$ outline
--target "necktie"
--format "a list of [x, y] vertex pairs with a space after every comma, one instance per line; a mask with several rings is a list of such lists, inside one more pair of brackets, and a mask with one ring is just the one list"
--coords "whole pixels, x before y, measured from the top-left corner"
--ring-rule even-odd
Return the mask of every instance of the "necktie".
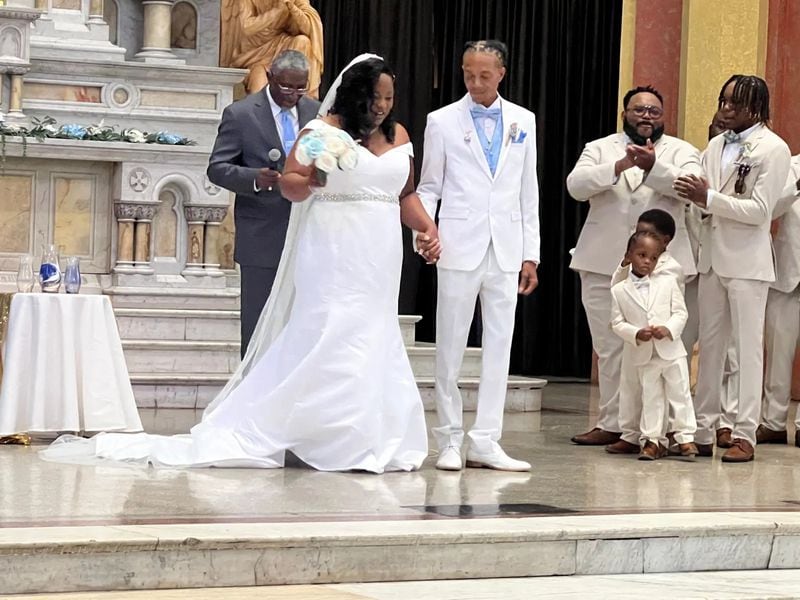
[[741, 135], [731, 130], [726, 130], [723, 135], [726, 143], [730, 144], [731, 143], [737, 143], [741, 141]]
[[296, 140], [296, 135], [292, 117], [288, 109], [282, 109], [280, 113], [280, 121], [282, 133], [282, 138], [285, 155], [288, 156]]

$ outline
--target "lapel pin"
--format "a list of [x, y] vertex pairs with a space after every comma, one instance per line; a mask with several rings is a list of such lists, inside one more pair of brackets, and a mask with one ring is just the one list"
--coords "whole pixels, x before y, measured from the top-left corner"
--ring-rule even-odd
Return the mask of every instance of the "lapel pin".
[[471, 141], [471, 131], [466, 131], [463, 139], [466, 143], [470, 143]]

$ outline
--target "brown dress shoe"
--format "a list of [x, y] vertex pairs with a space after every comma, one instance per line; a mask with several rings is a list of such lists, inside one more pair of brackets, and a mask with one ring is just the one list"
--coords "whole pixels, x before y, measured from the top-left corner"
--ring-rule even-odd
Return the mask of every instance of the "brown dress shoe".
[[633, 444], [621, 439], [614, 443], [606, 446], [605, 451], [611, 454], [639, 454], [641, 447], [637, 444]]
[[617, 441], [620, 437], [622, 433], [618, 433], [606, 431], [599, 428], [593, 428], [592, 430], [586, 433], [577, 435], [571, 438], [572, 442], [578, 445], [597, 446], [603, 446], [611, 444]]
[[697, 448], [698, 452], [697, 456], [702, 457], [713, 457], [713, 444], [705, 444], [695, 443], [695, 447]]
[[666, 448], [654, 442], [649, 441], [643, 446], [638, 458], [640, 460], [655, 460], [663, 457], [666, 453]]
[[759, 425], [756, 435], [757, 444], [788, 444], [788, 435], [786, 430], [780, 431], [773, 430], [763, 425]]
[[692, 442], [688, 443], [676, 443], [670, 446], [668, 452], [668, 456], [680, 457], [689, 461], [694, 461], [699, 452], [697, 446]]
[[729, 428], [719, 428], [716, 432], [716, 443], [717, 447], [722, 448], [732, 448], [732, 430]]
[[732, 447], [726, 451], [722, 457], [722, 462], [731, 462], [735, 463], [748, 462], [754, 460], [754, 446], [747, 441], [741, 438], [733, 438]]

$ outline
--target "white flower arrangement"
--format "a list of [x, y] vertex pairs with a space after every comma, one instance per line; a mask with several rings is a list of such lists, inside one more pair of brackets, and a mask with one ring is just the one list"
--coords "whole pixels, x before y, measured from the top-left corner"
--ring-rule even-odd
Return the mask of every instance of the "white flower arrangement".
[[302, 166], [315, 166], [317, 179], [323, 186], [327, 179], [327, 175], [337, 168], [344, 171], [351, 170], [357, 166], [358, 161], [357, 144], [347, 133], [340, 129], [330, 126], [313, 130], [300, 139], [295, 149], [295, 157]]

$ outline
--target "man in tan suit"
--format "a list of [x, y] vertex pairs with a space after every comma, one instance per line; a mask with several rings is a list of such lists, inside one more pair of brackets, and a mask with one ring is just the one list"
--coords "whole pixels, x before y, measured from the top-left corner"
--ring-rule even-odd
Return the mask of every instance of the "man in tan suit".
[[[791, 385], [793, 361], [800, 333], [800, 241], [800, 185], [800, 155], [793, 157], [790, 175], [782, 197], [773, 213], [773, 218], [780, 218], [778, 229], [773, 241], [776, 263], [776, 278], [768, 293], [766, 312], [765, 340], [766, 348], [766, 361], [761, 422], [756, 434], [757, 444], [770, 443], [788, 444], [788, 437], [786, 429], [788, 408], [791, 397]], [[800, 447], [800, 410], [796, 417], [795, 445]]]
[[610, 286], [613, 273], [625, 254], [627, 240], [635, 230], [639, 215], [647, 209], [660, 208], [671, 214], [676, 224], [676, 233], [669, 250], [688, 276], [697, 273], [685, 225], [685, 201], [678, 198], [672, 182], [681, 174], [701, 174], [699, 152], [687, 142], [664, 134], [663, 100], [659, 92], [651, 87], [638, 87], [625, 94], [621, 116], [624, 131], [588, 143], [566, 181], [571, 196], [580, 202], [589, 201], [590, 209], [578, 240], [570, 266], [581, 277], [582, 301], [587, 316], [594, 349], [598, 356], [600, 398], [597, 425], [588, 432], [571, 438], [574, 443], [582, 445], [605, 445], [613, 443], [620, 437], [618, 391], [620, 379], [622, 341], [610, 330], [611, 306]]
[[769, 129], [769, 92], [764, 80], [755, 76], [734, 75], [724, 84], [719, 97], [719, 109], [729, 131], [711, 141], [703, 158], [706, 177], [682, 176], [674, 183], [678, 193], [710, 214], [710, 222], [704, 231], [699, 254], [700, 351], [698, 380], [695, 399], [697, 422], [696, 444], [701, 456], [712, 456], [714, 429], [720, 413], [723, 367], [730, 337], [735, 346], [739, 364], [738, 411], [733, 429], [732, 445], [721, 458], [726, 462], [745, 462], [753, 459], [760, 410], [763, 373], [763, 336], [765, 309], [769, 284], [775, 279], [770, 234], [770, 224], [774, 207], [781, 196], [789, 173], [790, 153], [787, 144]]

